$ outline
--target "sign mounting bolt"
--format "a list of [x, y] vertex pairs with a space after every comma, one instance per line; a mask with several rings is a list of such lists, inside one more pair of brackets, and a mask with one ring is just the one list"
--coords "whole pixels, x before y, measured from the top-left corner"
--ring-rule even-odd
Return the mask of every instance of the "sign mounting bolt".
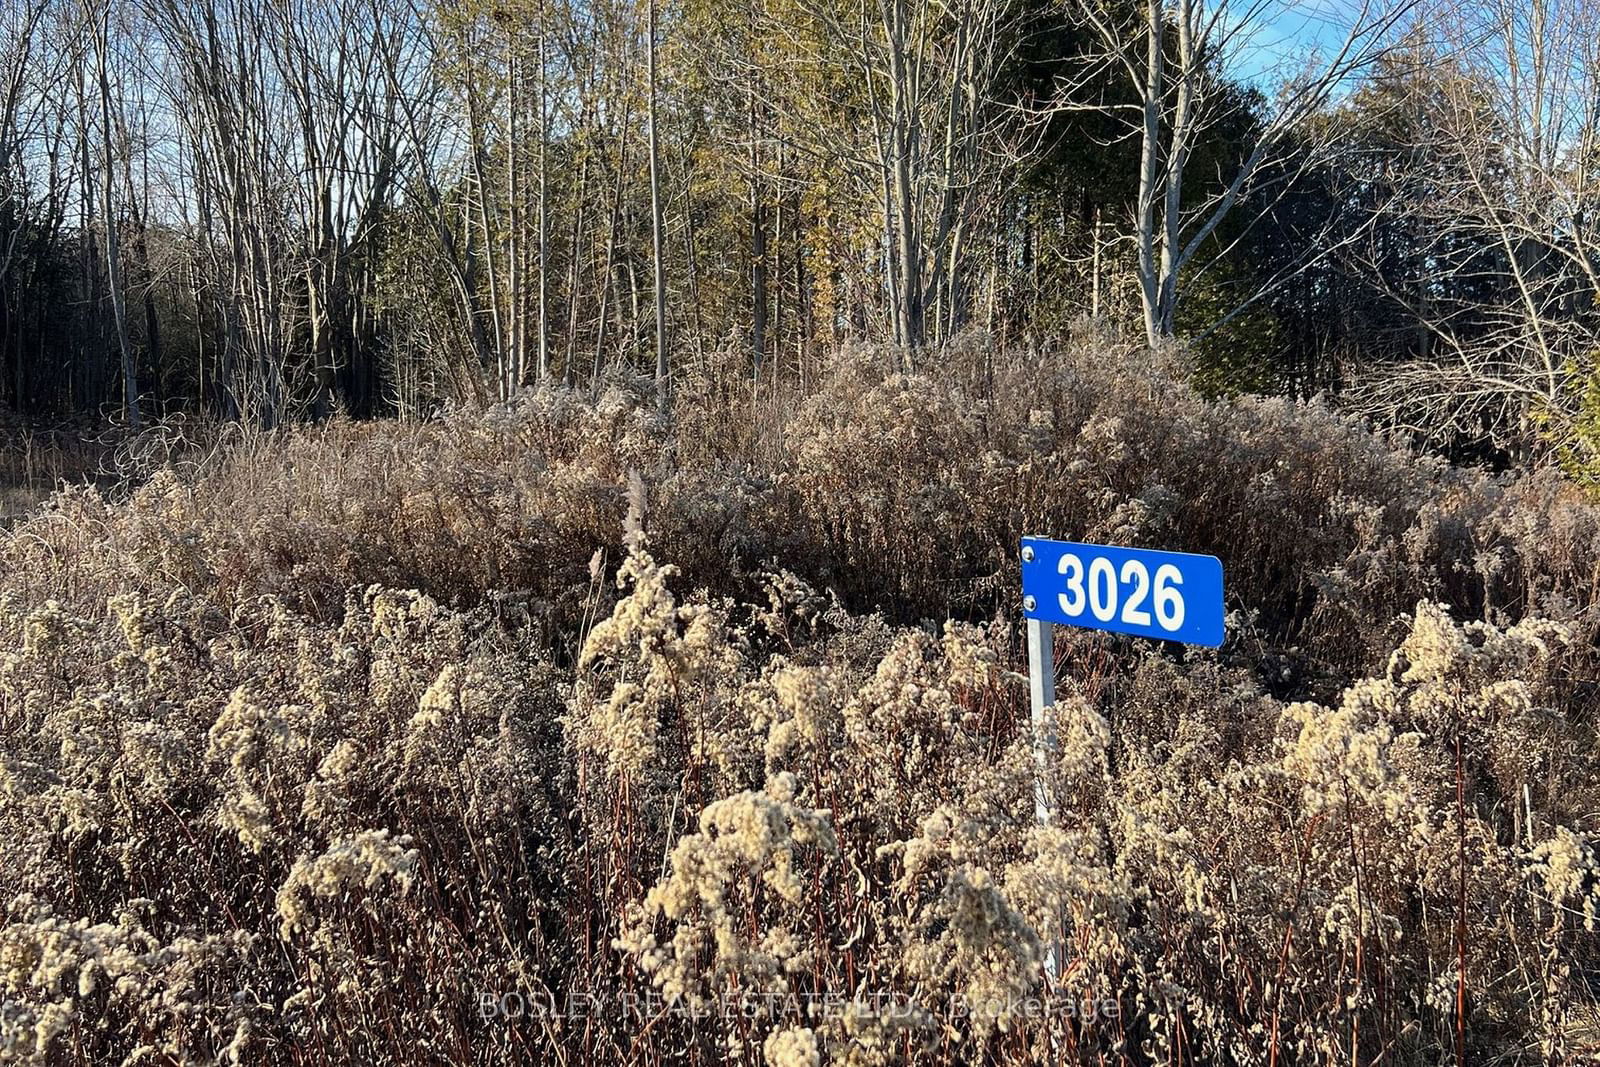
[[1030, 546], [1024, 546], [1021, 551], [1021, 557], [1024, 562], [1032, 562], [1035, 557], [1035, 550]]
[[1023, 598], [1023, 604], [1024, 610], [1030, 612], [1036, 609], [1037, 603], [1035, 597], [1030, 595]]

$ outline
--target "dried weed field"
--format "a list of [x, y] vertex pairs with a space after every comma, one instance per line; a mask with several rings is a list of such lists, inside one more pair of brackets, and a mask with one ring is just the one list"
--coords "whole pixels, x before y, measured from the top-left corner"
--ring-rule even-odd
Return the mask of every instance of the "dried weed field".
[[[0, 539], [0, 1063], [447, 1063], [872, 1065], [901, 1063], [1292, 1064], [1583, 1063], [1600, 1049], [1600, 773], [1597, 768], [1600, 511], [1556, 475], [1494, 476], [1419, 458], [1312, 404], [1201, 400], [1147, 357], [1086, 341], [1039, 366], [965, 350], [922, 375], [873, 350], [844, 352], [805, 393], [752, 396], [734, 373], [684, 382], [669, 426], [644, 387], [616, 381], [598, 397], [545, 389], [498, 408], [411, 424], [334, 422], [173, 456], [124, 499], [70, 489]], [[1016, 544], [1023, 533], [1217, 553], [1229, 569], [1229, 642], [1217, 653], [1079, 632], [1059, 636], [1059, 753], [1044, 775], [1058, 818], [1039, 826], [1016, 606]]]

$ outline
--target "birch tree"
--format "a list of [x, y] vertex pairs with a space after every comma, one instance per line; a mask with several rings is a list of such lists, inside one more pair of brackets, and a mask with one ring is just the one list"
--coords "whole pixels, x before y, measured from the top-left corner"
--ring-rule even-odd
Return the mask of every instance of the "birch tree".
[[[1310, 157], [1292, 142], [1341, 90], [1349, 87], [1391, 47], [1396, 32], [1415, 5], [1413, 0], [1361, 0], [1341, 37], [1281, 83], [1265, 107], [1254, 136], [1228, 173], [1209, 175], [1200, 196], [1188, 167], [1197, 145], [1239, 105], [1239, 94], [1223, 73], [1253, 58], [1257, 35], [1267, 26], [1294, 22], [1294, 12], [1284, 0], [1143, 0], [1131, 5], [1078, 4], [1074, 9], [1101, 46], [1082, 68], [1062, 75], [1054, 107], [1098, 107], [1098, 101], [1080, 99], [1078, 90], [1107, 68], [1125, 79], [1135, 101], [1120, 111], [1126, 130], [1139, 143], [1137, 190], [1132, 213], [1132, 231], [1137, 252], [1137, 273], [1146, 337], [1153, 345], [1173, 336], [1183, 287], [1221, 259], [1213, 241], [1224, 221], [1247, 203], [1258, 216], [1271, 201], [1270, 184], [1287, 185], [1284, 169], [1293, 149], [1302, 160]], [[1253, 218], [1234, 221], [1235, 229], [1247, 227]]]

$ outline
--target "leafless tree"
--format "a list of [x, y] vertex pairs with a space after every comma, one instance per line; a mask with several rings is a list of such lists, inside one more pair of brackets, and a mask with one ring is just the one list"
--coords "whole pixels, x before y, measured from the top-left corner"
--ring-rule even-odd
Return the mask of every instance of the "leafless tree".
[[139, 431], [141, 422], [138, 385], [135, 360], [127, 323], [126, 298], [127, 287], [122, 269], [119, 221], [113, 195], [115, 167], [112, 102], [110, 79], [111, 7], [109, 0], [85, 0], [83, 11], [85, 25], [93, 46], [95, 83], [98, 93], [101, 173], [99, 179], [103, 220], [105, 224], [104, 246], [115, 331], [122, 373], [124, 414], [130, 430]]
[[1195, 148], [1213, 129], [1239, 110], [1238, 88], [1221, 75], [1225, 66], [1248, 67], [1257, 35], [1269, 26], [1296, 19], [1292, 4], [1279, 0], [1146, 0], [1138, 5], [1109, 7], [1087, 1], [1073, 8], [1098, 41], [1099, 51], [1061, 78], [1051, 109], [1107, 108], [1107, 103], [1082, 95], [1108, 68], [1123, 78], [1134, 102], [1112, 106], [1139, 144], [1138, 190], [1132, 220], [1145, 331], [1152, 345], [1172, 336], [1183, 288], [1222, 257], [1207, 245], [1225, 219], [1252, 199], [1259, 213], [1272, 197], [1258, 195], [1264, 182], [1287, 183], [1285, 167], [1292, 149], [1309, 158], [1293, 141], [1341, 90], [1389, 50], [1394, 36], [1414, 6], [1414, 0], [1362, 0], [1336, 44], [1282, 82], [1268, 105], [1260, 126], [1230, 172], [1207, 176], [1206, 191], [1197, 197], [1189, 168]]
[[647, 14], [646, 36], [647, 82], [647, 130], [649, 161], [655, 338], [655, 374], [658, 408], [664, 414], [670, 410], [669, 357], [667, 347], [666, 304], [667, 300], [664, 252], [664, 208], [662, 195], [659, 137], [658, 79], [657, 75], [658, 37], [657, 0], [646, 0]]
[[[1396, 206], [1425, 231], [1438, 254], [1417, 266], [1422, 275], [1388, 284], [1388, 296], [1407, 309], [1430, 338], [1432, 358], [1383, 368], [1362, 381], [1356, 395], [1369, 415], [1437, 440], [1489, 437], [1503, 447], [1520, 452], [1540, 438], [1563, 447], [1587, 447], [1572, 434], [1600, 352], [1600, 38], [1595, 33], [1597, 10], [1592, 0], [1494, 0], [1478, 6], [1442, 9], [1429, 13], [1447, 59], [1437, 62], [1425, 101], [1434, 172]], [[1428, 272], [1448, 269], [1449, 286]]]
[[945, 336], [961, 326], [969, 305], [970, 250], [981, 215], [980, 198], [1020, 160], [1021, 112], [998, 84], [1020, 38], [1020, 11], [1002, 0], [958, 0], [950, 5], [926, 0], [882, 0], [862, 5], [853, 21], [835, 5], [807, 0], [804, 7], [819, 32], [810, 42], [791, 37], [790, 47], [818, 49], [814, 61], [864, 88], [870, 135], [866, 143], [843, 151], [881, 204], [884, 271], [893, 339], [910, 354], [928, 340], [930, 320], [936, 336]]
[[36, 136], [43, 118], [42, 98], [30, 90], [30, 74], [47, 61], [36, 45], [50, 0], [32, 0], [28, 3], [9, 6], [0, 17], [0, 284], [4, 280], [14, 255], [32, 192], [31, 182], [27, 181], [24, 144]]

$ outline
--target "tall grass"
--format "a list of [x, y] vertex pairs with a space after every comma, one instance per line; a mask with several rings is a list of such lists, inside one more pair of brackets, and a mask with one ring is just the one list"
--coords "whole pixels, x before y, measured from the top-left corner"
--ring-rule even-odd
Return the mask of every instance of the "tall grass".
[[[1385, 444], [1321, 406], [1200, 400], [1150, 356], [1092, 337], [1039, 363], [968, 348], [913, 376], [876, 350], [839, 352], [808, 393], [755, 394], [730, 370], [680, 382], [674, 421], [660, 421], [643, 387], [621, 381], [597, 400], [555, 389], [419, 425], [341, 423], [231, 442], [159, 471], [122, 503], [73, 489], [0, 540], [0, 1062], [1125, 1063], [1578, 1062], [1597, 1051], [1600, 883], [1595, 646], [1600, 514], [1556, 477], [1459, 471]], [[1074, 631], [1059, 638], [1058, 750], [1041, 773], [1054, 818], [1041, 827], [1014, 603], [1017, 539], [1023, 532], [1218, 553], [1229, 571], [1230, 641], [1216, 654]]]

